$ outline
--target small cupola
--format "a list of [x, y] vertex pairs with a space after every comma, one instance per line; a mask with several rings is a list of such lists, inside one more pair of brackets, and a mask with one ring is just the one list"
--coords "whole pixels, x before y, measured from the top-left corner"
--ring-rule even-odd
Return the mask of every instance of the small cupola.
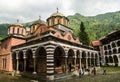
[[58, 11], [58, 7], [57, 9], [57, 12], [53, 13], [47, 20], [48, 26], [53, 26], [59, 24], [64, 25], [62, 26], [67, 26], [68, 28], [69, 22], [68, 18], [63, 15], [63, 14]]
[[18, 19], [16, 24], [13, 24], [8, 27], [8, 35], [12, 35], [25, 36], [26, 35], [26, 31], [25, 27], [21, 24], [20, 24]]
[[39, 16], [39, 19], [33, 23], [30, 27], [30, 34], [32, 34], [42, 25], [48, 26], [46, 25], [48, 24], [44, 21], [40, 19], [42, 18]]

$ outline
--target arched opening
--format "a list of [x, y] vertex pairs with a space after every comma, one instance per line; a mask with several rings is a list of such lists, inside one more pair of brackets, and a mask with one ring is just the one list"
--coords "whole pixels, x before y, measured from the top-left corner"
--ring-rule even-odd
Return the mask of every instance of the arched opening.
[[12, 60], [13, 70], [17, 70], [17, 69], [16, 66], [17, 68], [17, 63], [16, 54], [14, 51], [12, 54]]
[[23, 55], [23, 51], [21, 51], [18, 53], [19, 61], [18, 70], [21, 72], [25, 71], [24, 70], [24, 62]]
[[68, 57], [67, 62], [68, 68], [70, 72], [74, 69], [75, 62], [74, 61], [74, 52], [71, 48], [68, 52]]
[[117, 44], [117, 46], [120, 46], [120, 41], [118, 41]]
[[104, 50], [107, 50], [107, 48], [108, 47], [104, 46]]
[[108, 62], [112, 64], [113, 63], [113, 59], [112, 56], [109, 56], [109, 61], [111, 62]]
[[109, 49], [109, 55], [113, 54], [112, 53], [111, 49], [110, 51]]
[[111, 49], [110, 45], [108, 45], [108, 49]]
[[118, 48], [118, 53], [120, 53], [120, 48]]
[[98, 55], [96, 53], [95, 55], [95, 66], [97, 66], [98, 59]]
[[107, 66], [109, 61], [108, 58], [108, 57], [105, 57], [105, 62]]
[[108, 54], [106, 50], [105, 53], [106, 56]]
[[26, 71], [29, 72], [33, 72], [34, 68], [34, 67], [33, 54], [31, 49], [28, 49], [26, 52]]
[[60, 74], [60, 73], [64, 73], [65, 71], [65, 52], [63, 48], [59, 46], [57, 47], [56, 48], [54, 52], [54, 63], [55, 73]]
[[112, 41], [112, 46], [113, 48], [116, 47], [115, 43], [113, 42]]
[[117, 49], [115, 47], [113, 50], [113, 54], [116, 54], [117, 53]]
[[116, 66], [118, 66], [118, 58], [115, 54], [113, 57], [115, 65]]
[[91, 53], [91, 65], [94, 66], [94, 55], [95, 54]]
[[102, 66], [103, 60], [101, 55], [99, 51], [99, 56], [100, 66]]
[[91, 64], [91, 57], [89, 51], [88, 53], [88, 66], [92, 65]]
[[86, 65], [86, 54], [84, 50], [82, 53], [82, 60], [81, 58], [82, 67], [83, 67], [87, 68], [85, 67]]
[[36, 52], [36, 57], [37, 55], [36, 59], [37, 63], [36, 61], [36, 70], [38, 74], [46, 74], [46, 55], [47, 55], [46, 51], [44, 47], [39, 47]]

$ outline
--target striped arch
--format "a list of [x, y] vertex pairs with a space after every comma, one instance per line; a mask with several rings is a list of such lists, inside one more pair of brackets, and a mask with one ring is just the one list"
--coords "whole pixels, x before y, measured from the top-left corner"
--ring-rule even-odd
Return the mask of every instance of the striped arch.
[[18, 58], [19, 62], [18, 69], [21, 73], [22, 72], [24, 71], [24, 57], [23, 59], [24, 55], [24, 54], [22, 50], [20, 50], [18, 54]]
[[106, 55], [105, 58], [105, 62], [107, 66], [109, 62], [109, 60], [107, 56]]
[[80, 60], [79, 62], [80, 58], [80, 51], [78, 49], [76, 52], [76, 62], [77, 66], [81, 67], [80, 66]]
[[33, 72], [34, 68], [33, 57], [33, 53], [32, 49], [29, 48], [29, 50], [28, 48], [25, 54], [26, 56], [26, 71], [29, 72]]
[[12, 55], [12, 64], [13, 70], [17, 70], [17, 67], [16, 69], [17, 65], [17, 57], [16, 52], [13, 52]]
[[54, 63], [55, 73], [59, 74], [60, 73], [64, 73], [65, 71], [65, 52], [63, 47], [61, 46], [57, 46], [54, 51]]
[[87, 56], [85, 52], [86, 51], [82, 51], [82, 60], [81, 58], [82, 67], [85, 67], [86, 63], [86, 56]]
[[116, 66], [118, 66], [118, 58], [115, 54], [113, 57], [115, 65]]
[[73, 49], [69, 49], [67, 55], [68, 53], [67, 63], [69, 71], [71, 72], [74, 67], [75, 64], [74, 59], [75, 54]]
[[35, 53], [36, 59], [36, 70], [38, 74], [46, 74], [46, 63], [47, 65], [46, 60], [46, 55], [47, 57], [46, 49], [42, 46], [41, 46], [37, 48]]

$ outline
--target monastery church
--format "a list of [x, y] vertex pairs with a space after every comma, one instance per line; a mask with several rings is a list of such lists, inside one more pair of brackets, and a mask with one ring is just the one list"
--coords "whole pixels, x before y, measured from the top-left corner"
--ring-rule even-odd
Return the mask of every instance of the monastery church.
[[94, 50], [94, 48], [82, 44], [82, 43], [78, 38], [73, 35], [73, 31], [69, 26], [69, 19], [63, 15], [63, 14], [58, 11], [54, 13], [46, 20], [46, 22], [40, 19], [34, 22], [31, 26], [27, 27], [25, 27], [21, 24], [18, 23], [10, 25], [8, 28], [8, 36], [1, 41], [0, 48], [0, 70], [9, 72], [14, 71], [19, 74], [24, 73], [37, 74], [40, 76], [45, 76], [43, 77], [49, 80], [53, 80], [56, 79], [55, 75], [64, 74], [70, 72], [79, 68], [81, 69], [83, 67], [87, 69], [88, 69], [89, 66], [98, 66], [100, 65], [100, 61], [99, 56], [100, 56], [99, 51]]

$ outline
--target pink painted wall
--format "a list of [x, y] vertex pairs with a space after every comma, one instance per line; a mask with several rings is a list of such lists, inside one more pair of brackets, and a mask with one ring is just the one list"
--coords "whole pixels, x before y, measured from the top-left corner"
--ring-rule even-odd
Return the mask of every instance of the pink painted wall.
[[[13, 38], [7, 38], [7, 39], [3, 41], [0, 47], [0, 61], [1, 59], [0, 64], [0, 70], [8, 71], [12, 71], [12, 57], [11, 54], [12, 56], [11, 51], [11, 47], [14, 46], [25, 43], [26, 41], [21, 39]], [[7, 59], [6, 68], [7, 69], [3, 69], [2, 66], [2, 59], [5, 58]]]

